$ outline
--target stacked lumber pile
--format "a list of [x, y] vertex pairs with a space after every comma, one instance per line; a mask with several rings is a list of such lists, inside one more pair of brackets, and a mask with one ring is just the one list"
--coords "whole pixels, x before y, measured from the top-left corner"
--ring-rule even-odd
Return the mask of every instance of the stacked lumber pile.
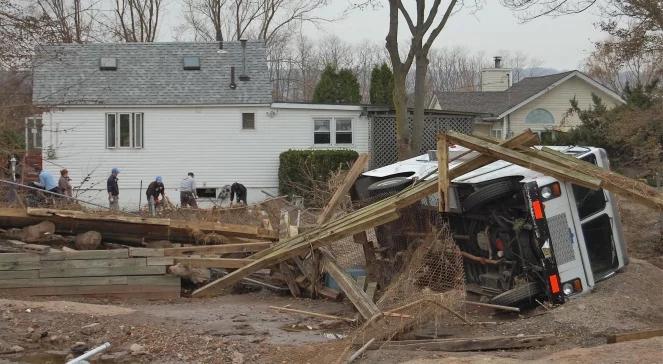
[[172, 242], [191, 242], [194, 233], [198, 232], [218, 234], [230, 238], [273, 240], [278, 240], [278, 232], [258, 226], [212, 222], [205, 222], [117, 215], [102, 215], [80, 211], [39, 208], [0, 208], [0, 228], [19, 228], [36, 224], [45, 221], [54, 223], [58, 234], [76, 234], [89, 231], [97, 231], [101, 233], [104, 240], [127, 242], [134, 242], [144, 240], [168, 240]]
[[73, 251], [59, 251], [51, 250], [43, 254], [29, 253], [0, 253], [0, 290], [4, 296], [90, 295], [97, 296], [111, 296], [153, 298], [175, 298], [180, 296], [180, 278], [167, 274], [167, 266], [173, 264], [173, 259], [164, 257], [164, 249], [130, 248], [126, 249]]

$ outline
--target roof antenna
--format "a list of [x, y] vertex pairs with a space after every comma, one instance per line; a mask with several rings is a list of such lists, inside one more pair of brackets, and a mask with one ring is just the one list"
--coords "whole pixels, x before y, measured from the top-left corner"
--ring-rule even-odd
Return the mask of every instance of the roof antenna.
[[233, 66], [231, 66], [231, 82], [229, 86], [231, 90], [235, 90], [237, 86], [235, 82], [235, 67]]

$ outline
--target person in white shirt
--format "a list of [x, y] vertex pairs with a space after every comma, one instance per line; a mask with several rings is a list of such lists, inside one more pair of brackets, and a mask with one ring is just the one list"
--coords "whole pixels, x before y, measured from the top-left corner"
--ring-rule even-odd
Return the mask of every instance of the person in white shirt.
[[185, 207], [198, 208], [196, 200], [198, 197], [196, 193], [196, 186], [194, 177], [194, 173], [189, 172], [186, 178], [183, 179], [180, 185], [180, 199], [181, 207]]

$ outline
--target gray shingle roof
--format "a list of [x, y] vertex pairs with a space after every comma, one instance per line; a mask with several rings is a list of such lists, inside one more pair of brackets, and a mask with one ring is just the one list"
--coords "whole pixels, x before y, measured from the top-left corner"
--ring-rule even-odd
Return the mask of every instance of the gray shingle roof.
[[515, 84], [506, 91], [492, 92], [445, 92], [437, 93], [438, 99], [443, 110], [469, 112], [475, 112], [494, 116], [498, 116], [550, 86], [577, 71], [570, 71], [546, 76], [526, 78]]
[[[49, 45], [41, 47], [34, 71], [33, 98], [35, 104], [165, 105], [233, 104], [267, 104], [272, 102], [271, 90], [264, 42], [248, 41], [246, 47], [246, 67], [250, 81], [240, 81], [239, 77], [242, 73], [242, 50], [240, 42], [223, 42], [224, 53], [219, 53], [219, 43], [173, 43], [71, 44]], [[183, 56], [200, 56], [200, 70], [183, 70]], [[100, 57], [115, 57], [117, 61], [117, 71], [100, 71]], [[235, 77], [236, 89], [230, 89], [231, 77], [231, 66], [235, 66]]]

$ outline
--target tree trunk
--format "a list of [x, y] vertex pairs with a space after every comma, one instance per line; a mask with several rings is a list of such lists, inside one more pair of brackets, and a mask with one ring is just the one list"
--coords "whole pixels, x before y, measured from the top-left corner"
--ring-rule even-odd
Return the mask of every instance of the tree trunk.
[[423, 143], [424, 121], [426, 98], [426, 88], [425, 84], [429, 61], [425, 54], [417, 54], [415, 62], [416, 66], [415, 73], [414, 111], [412, 123], [412, 136], [411, 151], [414, 155], [418, 155], [422, 153]]
[[396, 122], [396, 130], [397, 142], [398, 160], [403, 160], [411, 157], [412, 153], [411, 146], [411, 132], [408, 126], [407, 94], [406, 87], [406, 74], [403, 70], [394, 68], [394, 95], [393, 93]]

